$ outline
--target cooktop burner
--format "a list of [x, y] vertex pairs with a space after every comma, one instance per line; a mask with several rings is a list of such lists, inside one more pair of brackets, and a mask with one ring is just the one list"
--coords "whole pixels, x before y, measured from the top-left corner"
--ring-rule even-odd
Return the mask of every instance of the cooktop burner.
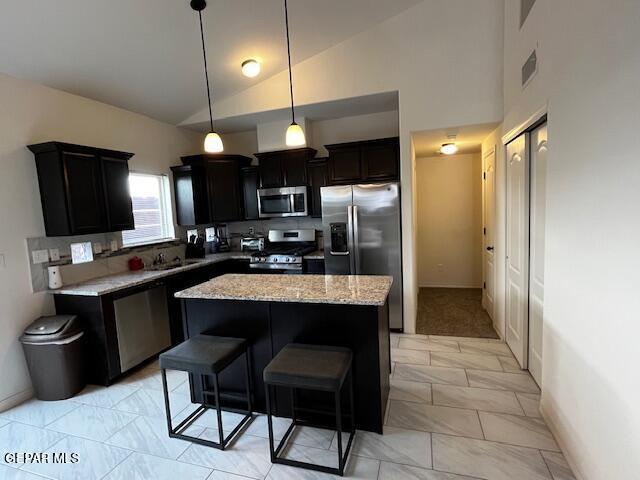
[[272, 255], [299, 256], [303, 256], [312, 252], [316, 250], [316, 246], [297, 246], [293, 247], [288, 245], [284, 246], [270, 245], [265, 250], [260, 252], [256, 252], [251, 255], [254, 257], [264, 257]]

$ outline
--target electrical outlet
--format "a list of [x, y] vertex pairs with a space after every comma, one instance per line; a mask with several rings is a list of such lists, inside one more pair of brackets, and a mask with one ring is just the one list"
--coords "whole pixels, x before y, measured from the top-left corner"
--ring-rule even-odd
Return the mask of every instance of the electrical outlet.
[[102, 253], [102, 244], [99, 242], [95, 242], [93, 245], [93, 252], [94, 254], [98, 254]]
[[34, 264], [38, 264], [47, 263], [49, 260], [49, 254], [48, 250], [35, 250], [37, 251], [32, 251], [32, 256], [33, 262]]
[[49, 256], [51, 261], [56, 261], [60, 260], [60, 256], [59, 249], [55, 248], [49, 250]]

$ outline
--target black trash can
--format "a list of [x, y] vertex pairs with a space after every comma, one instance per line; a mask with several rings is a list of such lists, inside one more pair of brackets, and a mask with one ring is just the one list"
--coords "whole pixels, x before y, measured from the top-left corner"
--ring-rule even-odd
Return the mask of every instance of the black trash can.
[[70, 398], [85, 387], [83, 333], [78, 316], [72, 315], [56, 315], [40, 317], [25, 329], [24, 333], [20, 338], [24, 351], [36, 397], [41, 400], [60, 400]]

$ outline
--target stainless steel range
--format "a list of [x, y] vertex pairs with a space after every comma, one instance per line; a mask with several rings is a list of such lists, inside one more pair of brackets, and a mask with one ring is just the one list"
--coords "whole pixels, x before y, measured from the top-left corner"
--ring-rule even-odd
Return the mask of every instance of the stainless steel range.
[[302, 273], [303, 269], [303, 257], [317, 249], [315, 237], [315, 230], [311, 229], [301, 229], [297, 230], [270, 230], [268, 234], [268, 243], [263, 251], [253, 253], [250, 262], [250, 268], [268, 270], [273, 272], [294, 273]]

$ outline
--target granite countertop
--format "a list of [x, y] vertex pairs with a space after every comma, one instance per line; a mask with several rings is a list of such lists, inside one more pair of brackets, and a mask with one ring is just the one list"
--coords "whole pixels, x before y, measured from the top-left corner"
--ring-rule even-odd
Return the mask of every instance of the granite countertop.
[[[108, 294], [147, 283], [173, 275], [228, 260], [240, 259], [249, 260], [252, 252], [242, 252], [235, 251], [222, 253], [210, 254], [201, 259], [188, 259], [184, 265], [172, 269], [159, 271], [153, 270], [127, 271], [97, 278], [71, 285], [66, 285], [56, 290], [48, 290], [48, 293], [59, 295], [94, 296], [99, 296]], [[324, 258], [324, 252], [319, 250], [303, 257], [305, 259], [315, 260]]]
[[252, 254], [243, 252], [224, 252], [226, 253], [209, 254], [201, 259], [188, 259], [184, 265], [172, 269], [159, 271], [151, 270], [129, 271], [97, 278], [73, 285], [64, 286], [60, 289], [47, 291], [50, 293], [58, 295], [99, 296], [140, 285], [173, 275], [205, 266], [233, 259], [250, 259]]
[[307, 303], [362, 305], [371, 305], [380, 306], [385, 304], [393, 279], [389, 276], [361, 275], [290, 275], [268, 274], [226, 274], [175, 294], [177, 298], [191, 299], [232, 300]]

